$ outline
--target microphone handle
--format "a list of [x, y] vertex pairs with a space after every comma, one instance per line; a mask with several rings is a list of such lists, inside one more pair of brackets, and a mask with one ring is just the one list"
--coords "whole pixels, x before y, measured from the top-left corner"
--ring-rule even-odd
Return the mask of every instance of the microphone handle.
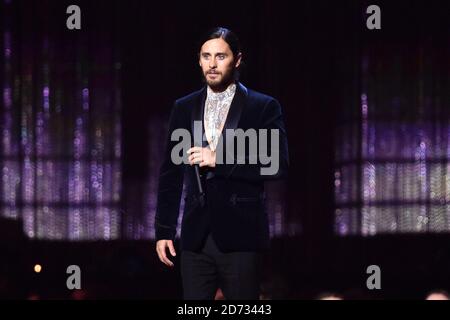
[[201, 194], [203, 194], [203, 190], [200, 177], [199, 169], [199, 165], [197, 164], [195, 164], [195, 170], [197, 183], [200, 195]]
[[199, 201], [201, 206], [204, 207], [205, 202], [204, 197], [204, 193], [200, 177], [200, 172], [199, 165], [197, 164], [194, 165], [195, 168], [196, 178], [199, 191]]

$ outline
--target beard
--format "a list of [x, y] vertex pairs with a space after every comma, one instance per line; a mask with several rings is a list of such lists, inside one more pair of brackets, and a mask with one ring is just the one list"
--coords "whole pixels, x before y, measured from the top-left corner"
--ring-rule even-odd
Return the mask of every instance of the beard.
[[212, 90], [217, 91], [222, 91], [226, 89], [234, 80], [234, 74], [235, 70], [234, 69], [230, 69], [223, 73], [218, 72], [214, 72], [212, 73], [219, 75], [214, 79], [208, 79], [208, 73], [212, 72], [210, 71], [203, 73], [203, 80]]

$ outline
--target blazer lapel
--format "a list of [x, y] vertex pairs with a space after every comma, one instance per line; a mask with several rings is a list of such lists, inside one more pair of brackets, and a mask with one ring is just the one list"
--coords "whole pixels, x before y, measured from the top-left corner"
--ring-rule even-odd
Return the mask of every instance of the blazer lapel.
[[[204, 131], [204, 125], [203, 121], [204, 109], [206, 97], [206, 85], [200, 92], [193, 107], [191, 117], [191, 129], [192, 141], [192, 145], [205, 147], [208, 143], [207, 141], [203, 141]], [[201, 121], [201, 135], [194, 131], [194, 121]]]
[[[219, 144], [225, 143], [226, 131], [227, 129], [234, 130], [236, 129], [241, 116], [242, 111], [245, 106], [248, 93], [247, 88], [243, 85], [237, 81], [235, 95], [230, 106], [221, 134], [221, 136], [219, 140]], [[202, 145], [202, 147], [206, 147], [208, 145], [208, 141], [203, 138], [205, 130], [204, 127], [204, 109], [207, 91], [205, 86], [201, 91], [194, 106], [193, 106], [191, 118], [191, 132], [193, 137], [193, 141], [194, 145]], [[201, 121], [201, 141], [198, 141], [200, 137], [199, 137], [198, 133], [194, 132], [194, 121]], [[219, 149], [219, 146], [216, 147]]]
[[217, 150], [217, 159], [218, 163], [223, 164], [227, 161], [228, 157], [234, 158], [234, 150], [228, 146], [226, 138], [227, 134], [227, 130], [234, 132], [237, 128], [242, 112], [246, 105], [247, 97], [248, 93], [247, 88], [238, 82], [236, 90], [235, 95], [230, 106], [226, 120], [220, 136], [216, 150]]
[[235, 130], [236, 129], [241, 116], [242, 111], [245, 105], [247, 94], [247, 88], [240, 83], [238, 81], [236, 84], [236, 90], [235, 95], [230, 106], [226, 120], [222, 131], [222, 135], [224, 135], [226, 129], [231, 129]]

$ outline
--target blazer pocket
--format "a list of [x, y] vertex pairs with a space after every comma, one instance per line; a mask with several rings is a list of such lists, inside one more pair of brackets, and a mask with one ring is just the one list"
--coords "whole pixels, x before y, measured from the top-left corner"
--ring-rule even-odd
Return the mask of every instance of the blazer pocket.
[[265, 199], [265, 193], [261, 193], [259, 196], [249, 197], [243, 197], [236, 194], [232, 194], [230, 197], [229, 201], [232, 206], [235, 206], [239, 204], [246, 204], [259, 203], [263, 203]]
[[198, 204], [198, 197], [195, 195], [184, 196], [184, 202], [185, 212], [189, 212], [196, 208]]

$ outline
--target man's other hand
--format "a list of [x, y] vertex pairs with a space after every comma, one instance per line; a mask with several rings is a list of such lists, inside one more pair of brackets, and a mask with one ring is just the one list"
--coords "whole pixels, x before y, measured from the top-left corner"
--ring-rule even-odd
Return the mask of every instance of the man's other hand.
[[175, 265], [168, 258], [166, 253], [166, 249], [168, 248], [170, 252], [170, 254], [174, 257], [176, 256], [176, 252], [172, 240], [158, 240], [156, 244], [156, 250], [159, 258], [161, 262], [170, 267], [172, 267]]

